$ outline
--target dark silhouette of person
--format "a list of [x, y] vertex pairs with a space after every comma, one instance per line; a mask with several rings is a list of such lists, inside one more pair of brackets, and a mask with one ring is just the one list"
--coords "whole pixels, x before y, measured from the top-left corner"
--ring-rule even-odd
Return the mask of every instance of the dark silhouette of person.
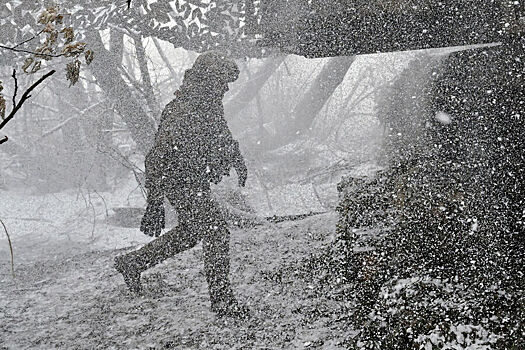
[[[153, 147], [147, 155], [145, 160], [147, 199], [147, 207], [141, 223], [141, 231], [148, 235], [158, 237], [138, 250], [115, 258], [115, 267], [122, 274], [129, 289], [133, 292], [139, 293], [143, 290], [139, 279], [142, 272], [175, 255], [193, 247], [203, 240], [205, 274], [208, 283], [212, 310], [221, 316], [234, 316], [245, 314], [247, 310], [236, 301], [229, 279], [229, 245], [230, 235], [225, 218], [211, 195], [210, 183], [219, 183], [224, 175], [229, 175], [231, 167], [236, 170], [240, 186], [244, 186], [247, 178], [247, 167], [239, 149], [239, 144], [233, 137], [224, 118], [222, 99], [228, 88], [228, 83], [237, 80], [239, 70], [236, 63], [217, 52], [206, 52], [197, 58], [192, 68], [186, 71], [183, 82], [174, 99], [164, 109]], [[165, 226], [163, 200], [165, 196], [174, 207], [178, 215], [178, 223], [176, 227], [161, 236], [161, 230]]]

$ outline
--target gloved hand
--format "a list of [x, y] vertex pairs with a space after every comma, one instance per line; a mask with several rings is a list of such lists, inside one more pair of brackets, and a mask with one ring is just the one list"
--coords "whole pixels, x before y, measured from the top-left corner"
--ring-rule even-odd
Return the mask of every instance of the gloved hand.
[[238, 184], [241, 188], [245, 186], [248, 174], [248, 171], [245, 163], [243, 159], [237, 163], [234, 167], [238, 177]]
[[162, 230], [165, 226], [165, 213], [164, 206], [162, 201], [152, 201], [148, 202], [146, 210], [143, 217], [141, 221], [140, 231], [147, 235], [154, 237], [160, 236]]

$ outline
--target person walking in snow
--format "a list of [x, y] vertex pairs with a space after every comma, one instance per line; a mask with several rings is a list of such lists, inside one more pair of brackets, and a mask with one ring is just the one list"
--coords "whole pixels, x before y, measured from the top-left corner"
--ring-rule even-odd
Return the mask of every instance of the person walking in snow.
[[[247, 312], [236, 300], [229, 279], [229, 245], [230, 235], [225, 218], [211, 195], [210, 183], [219, 183], [224, 175], [229, 175], [231, 167], [236, 170], [240, 186], [244, 186], [247, 178], [247, 167], [239, 149], [238, 141], [234, 140], [225, 120], [222, 100], [228, 89], [228, 84], [238, 79], [239, 70], [235, 62], [216, 52], [206, 52], [197, 58], [192, 68], [186, 71], [182, 85], [176, 93], [176, 98], [167, 105], [162, 114], [154, 145], [145, 158], [147, 201], [147, 208], [142, 220], [140, 230], [149, 236], [159, 237], [137, 250], [115, 258], [115, 267], [122, 274], [129, 289], [139, 294], [142, 290], [140, 278], [142, 272], [175, 255], [193, 247], [203, 240], [204, 266], [213, 311], [222, 316], [234, 316]], [[178, 212], [178, 225], [161, 236], [161, 230], [165, 226], [163, 200], [165, 196]]]

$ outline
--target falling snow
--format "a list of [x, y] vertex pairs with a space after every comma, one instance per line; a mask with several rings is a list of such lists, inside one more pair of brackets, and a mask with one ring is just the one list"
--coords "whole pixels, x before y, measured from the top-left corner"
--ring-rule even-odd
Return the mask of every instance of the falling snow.
[[5, 0], [0, 5], [0, 349], [412, 349], [525, 350], [525, 153], [523, 149], [525, 96], [525, 2], [512, 0], [469, 1], [415, 1], [227, 0], [119, 0], [57, 1], [51, 8], [34, 1]]

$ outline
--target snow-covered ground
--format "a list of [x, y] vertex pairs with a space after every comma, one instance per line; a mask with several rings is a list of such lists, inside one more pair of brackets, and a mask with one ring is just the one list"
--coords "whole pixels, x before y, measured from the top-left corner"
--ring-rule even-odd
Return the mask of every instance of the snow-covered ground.
[[[202, 250], [199, 246], [172, 259], [144, 274], [145, 297], [138, 297], [128, 294], [122, 278], [113, 268], [113, 258], [124, 251], [134, 249], [150, 239], [135, 229], [111, 226], [106, 219], [106, 206], [110, 215], [111, 208], [121, 206], [143, 206], [143, 199], [131, 184], [113, 193], [96, 194], [73, 190], [61, 193], [36, 196], [18, 192], [0, 192], [0, 216], [10, 233], [14, 249], [15, 277], [11, 273], [8, 243], [3, 232], [0, 241], [0, 348], [13, 349], [121, 349], [298, 349], [305, 348], [342, 349], [338, 344], [347, 330], [328, 324], [328, 318], [314, 315], [313, 310], [324, 310], [324, 315], [337, 314], [339, 306], [334, 302], [316, 297], [311, 281], [295, 276], [294, 267], [333, 238], [337, 215], [332, 212], [298, 221], [264, 225], [247, 230], [233, 229], [231, 243], [232, 279], [238, 298], [252, 310], [253, 316], [249, 321], [219, 320], [210, 311], [206, 284], [202, 269]], [[279, 280], [267, 277], [284, 267], [286, 271]], [[274, 214], [288, 214], [280, 212], [279, 201], [274, 200]], [[299, 196], [300, 189], [290, 189]], [[269, 194], [276, 198], [277, 192]]]

